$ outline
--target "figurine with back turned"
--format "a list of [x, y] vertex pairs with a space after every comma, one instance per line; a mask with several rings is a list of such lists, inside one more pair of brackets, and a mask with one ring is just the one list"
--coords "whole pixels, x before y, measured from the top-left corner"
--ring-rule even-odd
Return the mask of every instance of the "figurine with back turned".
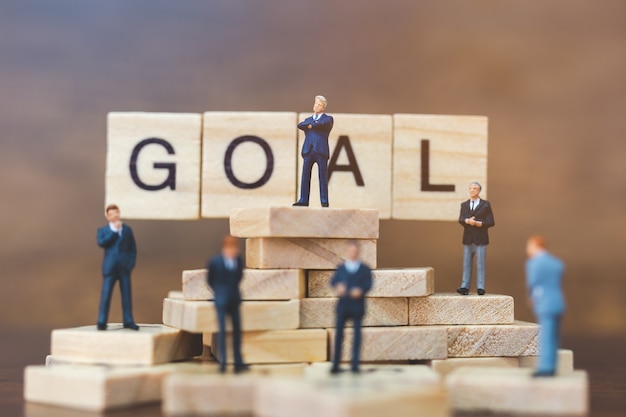
[[490, 203], [480, 198], [481, 186], [478, 182], [472, 182], [469, 186], [470, 199], [461, 204], [459, 223], [463, 226], [464, 230], [462, 241], [464, 246], [464, 257], [462, 283], [457, 292], [462, 295], [468, 295], [470, 287], [474, 256], [476, 256], [476, 277], [477, 291], [478, 295], [485, 295], [485, 278], [486, 250], [489, 243], [488, 229], [496, 224], [495, 223]]
[[526, 282], [532, 307], [540, 325], [540, 334], [539, 339], [540, 357], [533, 377], [553, 377], [556, 372], [560, 325], [565, 306], [564, 298], [561, 289], [561, 283], [564, 270], [564, 265], [559, 259], [547, 252], [544, 238], [540, 236], [532, 236], [527, 242], [526, 250], [528, 257], [526, 264]]
[[208, 284], [214, 293], [214, 302], [217, 313], [219, 331], [218, 336], [218, 350], [220, 354], [219, 361], [221, 374], [226, 371], [227, 358], [226, 343], [226, 317], [230, 318], [232, 325], [232, 338], [235, 373], [247, 371], [249, 367], [243, 361], [241, 350], [241, 329], [240, 310], [241, 298], [239, 286], [243, 276], [243, 262], [239, 255], [239, 240], [232, 236], [224, 236], [222, 243], [222, 253], [210, 260], [207, 269], [207, 275]]
[[349, 241], [346, 248], [346, 258], [344, 263], [339, 266], [331, 280], [331, 284], [334, 288], [339, 298], [336, 307], [336, 329], [334, 345], [334, 354], [331, 374], [337, 374], [341, 372], [340, 367], [344, 329], [347, 320], [352, 320], [353, 326], [353, 347], [351, 363], [351, 370], [354, 374], [359, 372], [361, 338], [361, 323], [366, 310], [365, 296], [372, 286], [372, 273], [370, 268], [359, 260], [360, 250], [358, 242], [354, 241]]
[[326, 97], [317, 95], [315, 99], [313, 110], [314, 114], [298, 124], [298, 128], [305, 132], [305, 138], [301, 153], [303, 160], [301, 183], [301, 192], [300, 199], [292, 206], [309, 206], [309, 201], [312, 169], [314, 164], [317, 164], [319, 177], [320, 197], [322, 207], [329, 207], [328, 186], [328, 173], [329, 147], [328, 138], [334, 122], [333, 117], [324, 113], [327, 103]]
[[139, 331], [139, 327], [134, 321], [132, 311], [131, 278], [131, 272], [136, 262], [136, 245], [132, 229], [121, 221], [119, 206], [110, 205], [105, 208], [105, 216], [108, 221], [107, 225], [98, 229], [97, 234], [97, 244], [104, 249], [104, 257], [102, 267], [103, 280], [97, 326], [98, 330], [107, 330], [107, 324], [112, 294], [115, 283], [119, 281], [122, 301], [123, 317], [123, 327]]

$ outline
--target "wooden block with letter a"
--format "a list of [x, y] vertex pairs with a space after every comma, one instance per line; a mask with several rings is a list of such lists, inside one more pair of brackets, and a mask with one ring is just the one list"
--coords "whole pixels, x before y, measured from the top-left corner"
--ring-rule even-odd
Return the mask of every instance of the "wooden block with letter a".
[[[347, 239], [318, 239], [296, 238], [254, 238], [247, 239], [246, 250], [246, 266], [250, 268], [264, 269], [283, 268], [308, 269], [332, 269], [344, 261]], [[376, 240], [370, 239], [366, 240], [359, 240], [361, 248], [361, 255], [362, 261], [372, 268], [376, 268]]]
[[[362, 326], [406, 326], [408, 323], [407, 309], [408, 305], [407, 298], [368, 298], [366, 301], [366, 314], [362, 322]], [[335, 326], [336, 318], [336, 308], [337, 298], [306, 298], [301, 300], [300, 305], [300, 328], [329, 328]], [[345, 325], [352, 326], [352, 322], [350, 321]]]
[[410, 325], [453, 325], [474, 324], [479, 325], [502, 324], [510, 324], [514, 322], [514, 301], [512, 296], [487, 294], [482, 296], [463, 296], [456, 294], [441, 293], [426, 297], [414, 298], [409, 299], [409, 315]]
[[517, 321], [513, 324], [507, 325], [460, 325], [440, 326], [448, 330], [448, 357], [501, 357], [536, 356], [538, 351], [538, 342], [539, 326], [533, 323]]

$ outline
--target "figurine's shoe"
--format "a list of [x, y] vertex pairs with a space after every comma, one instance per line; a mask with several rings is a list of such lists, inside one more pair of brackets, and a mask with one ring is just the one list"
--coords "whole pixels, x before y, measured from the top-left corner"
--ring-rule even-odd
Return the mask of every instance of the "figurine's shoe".
[[250, 371], [250, 368], [248, 364], [243, 364], [241, 365], [235, 366], [234, 370], [235, 374], [238, 374], [248, 372]]
[[532, 375], [533, 378], [554, 377], [555, 375], [555, 371], [535, 371]]
[[456, 292], [462, 295], [468, 295], [469, 293], [469, 289], [464, 287], [461, 287], [457, 289]]
[[340, 367], [335, 367], [333, 366], [330, 371], [331, 376], [332, 375], [336, 375], [342, 372], [342, 371]]
[[221, 374], [225, 374], [226, 372], [226, 368], [225, 366], [221, 366], [219, 367], [219, 371]]
[[108, 327], [106, 323], [97, 323], [97, 330], [102, 331], [108, 330], [107, 329]]
[[298, 201], [291, 206], [296, 207], [308, 207], [308, 202], [306, 202]]
[[139, 330], [139, 326], [135, 323], [134, 322], [132, 323], [124, 323], [123, 327], [126, 328], [137, 331]]
[[481, 296], [485, 294], [486, 293], [484, 289], [478, 289], [477, 292], [479, 296]]
[[325, 208], [329, 207], [329, 203], [327, 202], [323, 203], [321, 203], [321, 206]]
[[354, 374], [359, 374], [361, 373], [360, 368], [351, 368], [351, 372]]

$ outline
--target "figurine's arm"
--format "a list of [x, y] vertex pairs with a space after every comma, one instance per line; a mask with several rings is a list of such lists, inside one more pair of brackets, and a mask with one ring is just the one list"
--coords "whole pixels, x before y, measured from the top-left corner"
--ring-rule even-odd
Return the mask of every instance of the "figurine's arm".
[[217, 271], [216, 270], [215, 262], [213, 260], [209, 262], [207, 269], [207, 282], [210, 288], [213, 289], [215, 285]]
[[97, 242], [99, 246], [103, 248], [107, 248], [111, 246], [115, 242], [119, 236], [117, 232], [113, 232], [108, 226], [103, 228], [98, 229], [97, 236]]
[[367, 294], [371, 289], [372, 287], [372, 273], [370, 269], [367, 269], [367, 272], [363, 281], [363, 285], [362, 287], [363, 291], [363, 295]]
[[467, 226], [466, 220], [471, 217], [471, 216], [468, 209], [467, 210], [462, 202], [461, 206], [459, 218], [459, 225], [460, 223], [463, 227]]
[[344, 277], [340, 266], [335, 272], [331, 280], [331, 285], [335, 290], [337, 294], [339, 297], [343, 297], [345, 295], [346, 291], [346, 286]]
[[133, 232], [131, 228], [127, 228], [128, 232], [129, 232], [130, 246], [131, 260], [132, 260], [131, 264], [131, 268], [134, 268], [136, 261], [137, 250], [136, 243]]
[[326, 118], [325, 117], [325, 121], [312, 124], [312, 130], [330, 132], [332, 129], [334, 123], [334, 119], [330, 116]]
[[486, 227], [491, 227], [495, 226], [495, 222], [491, 208], [490, 204], [487, 208], [487, 212], [485, 218], [479, 222], [482, 224], [480, 225]]
[[300, 129], [304, 131], [309, 130], [308, 125], [311, 124], [307, 122], [305, 118], [305, 120], [301, 122], [296, 126]]

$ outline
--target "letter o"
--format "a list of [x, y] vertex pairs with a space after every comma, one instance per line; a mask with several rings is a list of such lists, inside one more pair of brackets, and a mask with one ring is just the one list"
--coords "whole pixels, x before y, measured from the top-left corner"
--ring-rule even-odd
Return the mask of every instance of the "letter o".
[[[233, 140], [229, 145], [226, 151], [224, 159], [224, 167], [226, 175], [230, 182], [236, 187], [244, 189], [255, 189], [260, 187], [267, 183], [271, 177], [274, 167], [274, 157], [271, 148], [267, 142], [261, 138], [256, 136], [247, 135], [245, 136], [241, 136]], [[266, 167], [264, 173], [260, 179], [251, 183], [242, 182], [234, 174], [232, 166], [232, 158], [235, 148], [245, 142], [251, 142], [259, 145], [265, 153], [266, 161]]]

